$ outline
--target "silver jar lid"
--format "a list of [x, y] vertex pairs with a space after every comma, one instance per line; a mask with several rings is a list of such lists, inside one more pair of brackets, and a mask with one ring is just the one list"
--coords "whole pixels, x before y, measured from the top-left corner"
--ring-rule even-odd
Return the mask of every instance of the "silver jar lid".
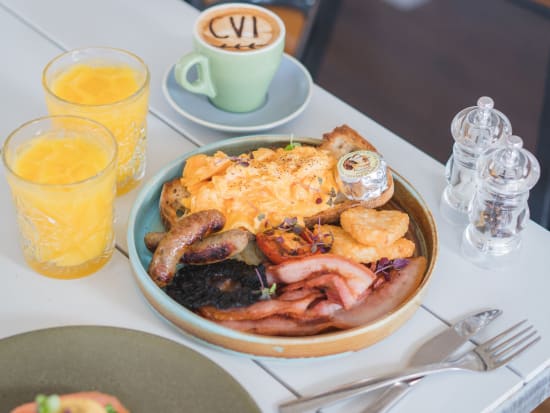
[[340, 158], [337, 164], [337, 181], [341, 192], [349, 199], [363, 201], [373, 199], [378, 197], [388, 188], [387, 175], [387, 165], [383, 158], [376, 152], [363, 150], [348, 153]]

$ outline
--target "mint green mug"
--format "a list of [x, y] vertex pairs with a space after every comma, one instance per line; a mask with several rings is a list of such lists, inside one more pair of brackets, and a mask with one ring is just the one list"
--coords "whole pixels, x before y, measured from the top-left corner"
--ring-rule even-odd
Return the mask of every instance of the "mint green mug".
[[[221, 109], [232, 112], [250, 112], [262, 106], [266, 99], [269, 86], [280, 64], [284, 47], [285, 35], [285, 26], [281, 19], [274, 13], [262, 7], [241, 3], [226, 3], [221, 5], [208, 8], [199, 16], [195, 24], [193, 34], [194, 51], [181, 57], [175, 67], [175, 78], [179, 85], [191, 92], [206, 95], [214, 105]], [[192, 82], [188, 80], [188, 73], [194, 65], [197, 69], [198, 78]]]

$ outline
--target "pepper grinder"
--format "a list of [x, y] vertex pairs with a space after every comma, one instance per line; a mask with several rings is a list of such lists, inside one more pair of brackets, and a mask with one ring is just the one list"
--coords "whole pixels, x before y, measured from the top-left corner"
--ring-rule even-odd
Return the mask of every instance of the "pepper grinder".
[[506, 138], [504, 144], [488, 150], [478, 161], [477, 186], [469, 211], [469, 224], [463, 233], [462, 246], [463, 255], [478, 265], [485, 268], [498, 268], [513, 262], [521, 244], [521, 233], [524, 229], [529, 219], [528, 197], [530, 189], [535, 185], [540, 176], [540, 167], [538, 161], [530, 152], [523, 148], [523, 142], [520, 137], [512, 135]]
[[512, 131], [511, 123], [505, 115], [494, 108], [494, 101], [489, 97], [483, 96], [478, 99], [477, 105], [463, 109], [455, 116], [451, 124], [451, 132], [454, 139], [453, 152], [446, 165], [446, 178], [448, 184], [443, 192], [440, 205], [440, 209], [443, 216], [452, 223], [464, 227], [468, 224], [467, 210], [475, 190], [476, 163], [479, 158], [486, 150], [502, 141], [506, 137], [511, 135]]

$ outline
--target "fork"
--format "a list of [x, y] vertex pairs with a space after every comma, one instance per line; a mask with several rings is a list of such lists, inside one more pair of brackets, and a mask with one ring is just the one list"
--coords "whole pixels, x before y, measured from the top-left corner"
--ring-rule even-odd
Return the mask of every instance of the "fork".
[[473, 371], [482, 372], [494, 370], [508, 363], [539, 341], [540, 337], [532, 325], [520, 329], [528, 320], [523, 320], [483, 343], [452, 360], [406, 369], [396, 373], [388, 374], [375, 378], [368, 378], [350, 383], [324, 393], [303, 397], [293, 401], [285, 403], [279, 406], [279, 413], [297, 413], [315, 409], [332, 404], [338, 401], [369, 392], [403, 381], [413, 380], [424, 376], [451, 371]]

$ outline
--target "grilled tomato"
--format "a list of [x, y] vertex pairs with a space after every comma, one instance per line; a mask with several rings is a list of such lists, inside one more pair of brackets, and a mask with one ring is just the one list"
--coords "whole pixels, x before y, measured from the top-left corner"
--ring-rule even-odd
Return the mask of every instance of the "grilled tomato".
[[289, 228], [273, 228], [256, 234], [256, 241], [259, 248], [272, 263], [279, 264], [285, 261], [300, 258], [311, 255], [328, 252], [332, 244], [332, 236], [329, 234], [314, 234], [308, 229], [304, 227], [296, 225]]

